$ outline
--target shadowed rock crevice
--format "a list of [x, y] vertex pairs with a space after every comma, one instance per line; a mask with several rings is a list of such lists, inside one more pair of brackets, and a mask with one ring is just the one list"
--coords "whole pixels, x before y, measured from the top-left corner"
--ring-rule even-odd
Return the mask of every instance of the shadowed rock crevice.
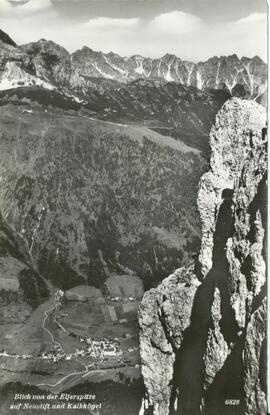
[[260, 358], [259, 363], [260, 361], [259, 372], [259, 377], [260, 385], [265, 394], [267, 394], [267, 338], [265, 337], [262, 343], [260, 354]]
[[232, 192], [225, 188], [223, 195], [224, 199], [219, 211], [214, 239], [213, 262], [213, 266], [197, 291], [194, 301], [191, 319], [191, 324], [184, 334], [184, 340], [180, 349], [177, 353], [174, 371], [175, 375], [174, 380], [174, 388], [178, 390], [181, 397], [181, 402], [177, 413], [191, 415], [196, 414], [200, 414], [200, 407], [204, 393], [203, 389], [205, 364], [204, 359], [209, 330], [212, 325], [212, 315], [211, 310], [213, 303], [213, 297], [215, 288], [219, 289], [221, 300], [221, 312], [220, 329], [227, 343], [230, 343], [236, 339], [238, 328], [230, 302], [229, 292], [227, 287], [229, 274], [228, 265], [226, 257], [225, 247], [228, 239], [232, 234], [233, 230], [232, 205]]
[[[244, 347], [244, 338], [242, 336], [235, 345], [225, 362], [222, 368], [218, 373], [205, 395], [205, 407], [202, 413], [204, 415], [245, 415], [244, 389], [244, 379], [243, 381], [244, 370], [242, 360], [242, 355]], [[235, 405], [227, 404], [229, 400], [234, 400], [240, 402]]]
[[[251, 222], [255, 220], [257, 212], [259, 211], [261, 216], [262, 226], [264, 230], [264, 234], [262, 254], [267, 268], [268, 265], [267, 258], [267, 228], [268, 230], [267, 223], [268, 214], [267, 203], [267, 196], [268, 192], [267, 185], [267, 172], [265, 172], [262, 178], [259, 183], [258, 187], [257, 192], [249, 208], [249, 213], [251, 216]], [[253, 231], [249, 237], [250, 241], [254, 243], [254, 236], [255, 230], [251, 228], [251, 232]], [[266, 270], [266, 276], [267, 274], [267, 269]]]

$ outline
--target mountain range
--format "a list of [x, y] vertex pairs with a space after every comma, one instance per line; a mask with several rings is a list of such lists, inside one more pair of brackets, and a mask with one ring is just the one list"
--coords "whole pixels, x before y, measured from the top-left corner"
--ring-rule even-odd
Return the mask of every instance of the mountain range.
[[42, 39], [36, 42], [18, 46], [13, 42], [7, 34], [0, 32], [0, 90], [21, 86], [41, 85], [46, 88], [77, 92], [78, 99], [86, 99], [93, 88], [100, 90], [118, 88], [119, 84], [125, 84], [140, 79], [162, 82], [173, 82], [188, 86], [194, 86], [200, 90], [215, 89], [225, 90], [233, 95], [261, 101], [266, 90], [267, 66], [258, 56], [251, 58], [244, 57], [240, 59], [237, 55], [213, 57], [204, 62], [195, 63], [183, 60], [169, 53], [160, 58], [153, 59], [136, 55], [129, 57], [123, 57], [112, 52], [108, 53], [97, 52], [85, 46], [71, 54], [64, 48], [53, 42]]

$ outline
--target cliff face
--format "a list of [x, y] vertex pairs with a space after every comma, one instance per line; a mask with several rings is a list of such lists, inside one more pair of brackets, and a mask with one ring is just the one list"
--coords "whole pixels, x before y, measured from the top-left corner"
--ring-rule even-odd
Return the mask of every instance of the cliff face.
[[201, 178], [198, 197], [198, 205], [202, 226], [202, 241], [198, 259], [194, 265], [178, 270], [159, 285], [145, 294], [139, 313], [141, 358], [146, 393], [142, 408], [155, 415], [178, 414], [190, 415], [203, 414], [211, 415], [218, 414], [266, 414], [265, 366], [266, 332], [266, 286], [265, 282], [266, 266], [266, 243], [265, 239], [266, 221], [266, 175], [265, 110], [257, 104], [235, 98], [225, 103], [218, 114], [210, 135], [211, 154], [209, 171]]

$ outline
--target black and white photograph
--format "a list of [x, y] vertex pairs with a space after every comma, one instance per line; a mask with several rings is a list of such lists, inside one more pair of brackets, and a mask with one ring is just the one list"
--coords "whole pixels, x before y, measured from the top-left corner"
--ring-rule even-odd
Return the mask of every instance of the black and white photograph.
[[268, 415], [267, 400], [267, 289], [267, 157], [268, 8], [266, 0], [0, 0], [0, 415]]

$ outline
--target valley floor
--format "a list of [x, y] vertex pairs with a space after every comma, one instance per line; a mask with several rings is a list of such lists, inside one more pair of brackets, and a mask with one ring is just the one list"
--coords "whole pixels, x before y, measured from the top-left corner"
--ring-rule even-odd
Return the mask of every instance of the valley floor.
[[126, 307], [134, 309], [134, 313], [127, 318], [111, 323], [100, 324], [94, 321], [102, 318], [101, 308], [108, 304], [112, 304], [109, 300], [101, 306], [96, 303], [87, 303], [65, 302], [58, 290], [49, 300], [36, 309], [24, 324], [0, 327], [3, 340], [0, 356], [1, 380], [1, 386], [9, 382], [18, 382], [35, 385], [53, 393], [58, 393], [85, 381], [98, 382], [106, 380], [122, 381], [127, 378], [135, 379], [140, 377], [140, 372], [138, 338], [138, 330], [135, 311], [139, 305], [139, 301], [123, 299], [119, 301]]

